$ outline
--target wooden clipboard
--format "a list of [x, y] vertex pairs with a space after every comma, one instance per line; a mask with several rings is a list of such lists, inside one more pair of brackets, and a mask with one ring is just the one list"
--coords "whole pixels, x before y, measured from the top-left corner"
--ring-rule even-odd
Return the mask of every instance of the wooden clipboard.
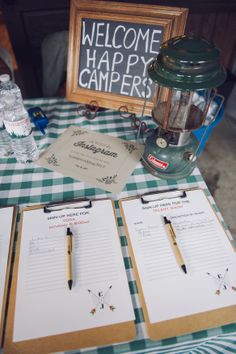
[[[25, 211], [42, 208], [46, 210], [49, 206], [35, 206], [26, 208], [22, 210], [19, 228], [19, 234], [17, 242], [15, 259], [10, 297], [5, 339], [4, 344], [4, 354], [40, 354], [91, 347], [112, 344], [112, 343], [129, 341], [135, 337], [136, 331], [134, 321], [123, 322], [121, 323], [105, 326], [88, 329], [62, 334], [55, 335], [17, 342], [13, 342], [14, 318], [17, 284], [17, 279], [21, 242], [22, 226], [24, 214]], [[59, 206], [70, 205], [80, 202], [80, 201], [66, 202], [51, 205], [53, 208]], [[114, 203], [111, 201], [113, 207], [114, 217], [116, 221], [117, 230], [118, 228], [115, 213]], [[95, 202], [99, 200], [94, 200]]]
[[[149, 317], [141, 282], [129, 234], [123, 207], [122, 206], [122, 201], [137, 199], [144, 197], [132, 197], [121, 199], [119, 202], [119, 206], [127, 238], [129, 254], [130, 254], [137, 284], [139, 297], [144, 314], [145, 323], [146, 325], [148, 334], [151, 340], [157, 340], [169, 338], [194, 332], [208, 329], [235, 322], [236, 320], [236, 305], [200, 313], [159, 322], [151, 323]], [[201, 190], [204, 194], [212, 211], [217, 217], [220, 227], [225, 231], [206, 195], [203, 190]], [[162, 192], [148, 194], [146, 195], [158, 195], [161, 199]], [[188, 192], [187, 191], [179, 191], [182, 193]], [[226, 232], [224, 237], [228, 238]], [[180, 192], [176, 190], [172, 192]], [[195, 190], [199, 190], [197, 187]], [[232, 242], [231, 245], [233, 247]]]
[[[7, 265], [5, 283], [5, 287], [3, 297], [1, 313], [0, 332], [0, 347], [3, 345], [5, 325], [7, 312], [7, 302], [9, 287], [10, 278], [10, 274], [12, 263], [13, 252], [14, 240], [16, 224], [18, 207], [14, 206], [9, 206], [13, 208], [13, 211], [11, 223], [11, 231], [9, 248], [8, 255]], [[10, 207], [5, 207], [8, 208]]]

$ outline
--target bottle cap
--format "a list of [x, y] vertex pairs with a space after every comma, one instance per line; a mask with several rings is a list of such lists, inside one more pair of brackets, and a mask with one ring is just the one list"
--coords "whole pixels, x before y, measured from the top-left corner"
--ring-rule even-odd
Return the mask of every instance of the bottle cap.
[[0, 75], [0, 81], [3, 82], [9, 82], [10, 80], [10, 76], [7, 74], [4, 74]]

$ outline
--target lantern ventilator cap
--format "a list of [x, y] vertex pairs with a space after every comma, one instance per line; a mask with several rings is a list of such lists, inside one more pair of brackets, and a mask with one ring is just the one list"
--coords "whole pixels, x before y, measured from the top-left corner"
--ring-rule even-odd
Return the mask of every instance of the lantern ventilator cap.
[[148, 73], [151, 79], [156, 83], [166, 87], [183, 90], [197, 90], [218, 87], [226, 80], [226, 71], [220, 63], [220, 50], [206, 40], [191, 36], [183, 36], [175, 37], [163, 43], [160, 48], [160, 52], [155, 60], [152, 61], [148, 68]]

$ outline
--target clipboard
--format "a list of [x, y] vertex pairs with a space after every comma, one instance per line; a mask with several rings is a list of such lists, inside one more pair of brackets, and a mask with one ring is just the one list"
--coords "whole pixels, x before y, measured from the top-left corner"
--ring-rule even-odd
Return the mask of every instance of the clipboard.
[[[93, 207], [97, 202], [107, 200], [112, 204], [113, 214], [117, 230], [117, 235], [119, 236], [118, 231], [117, 220], [115, 214], [115, 210], [113, 201], [106, 199], [101, 199], [92, 201], [88, 200], [76, 200], [71, 202], [67, 202], [29, 207], [22, 210], [19, 229], [19, 233], [16, 250], [16, 255], [13, 273], [11, 293], [10, 292], [9, 308], [4, 346], [4, 353], [7, 354], [30, 354], [32, 353], [39, 354], [70, 350], [96, 346], [107, 345], [112, 343], [128, 341], [134, 338], [136, 333], [134, 319], [125, 322], [112, 324], [93, 328], [72, 331], [67, 333], [63, 333], [20, 341], [13, 342], [14, 320], [14, 316], [16, 304], [17, 279], [21, 245], [22, 231], [25, 213], [28, 211], [42, 209], [44, 214], [51, 215], [56, 211], [63, 210], [86, 210]], [[127, 284], [128, 288], [128, 282], [126, 278]]]
[[[196, 191], [203, 194], [206, 199], [212, 214], [217, 217], [218, 225], [224, 231], [226, 240], [230, 245], [231, 250], [233, 246], [228, 237], [224, 229], [204, 191], [197, 188], [194, 189], [186, 190], [174, 190], [166, 192], [152, 193], [137, 197], [126, 198], [119, 200], [119, 205], [127, 239], [128, 247], [134, 270], [140, 300], [143, 311], [148, 334], [151, 340], [157, 340], [164, 339], [198, 331], [221, 326], [227, 324], [232, 323], [236, 321], [236, 293], [235, 296], [235, 301], [234, 305], [224, 307], [183, 316], [166, 320], [151, 322], [140, 276], [136, 260], [134, 249], [132, 245], [128, 222], [126, 218], [126, 214], [124, 210], [124, 203], [128, 201], [140, 200], [140, 204], [147, 208], [151, 204], [173, 198], [172, 201], [176, 198], [185, 198], [187, 192]], [[173, 291], [173, 302], [175, 295]], [[235, 291], [236, 287], [232, 287]], [[155, 300], [158, 301], [158, 296]], [[187, 302], [190, 299], [186, 299]]]
[[1, 311], [0, 332], [0, 347], [2, 347], [4, 338], [4, 332], [6, 319], [7, 309], [7, 301], [9, 289], [10, 277], [12, 262], [13, 253], [14, 239], [16, 224], [17, 216], [17, 212], [18, 208], [15, 206], [8, 206], [6, 207], [0, 208], [0, 211], [4, 209], [7, 210], [13, 209], [10, 218], [8, 217], [4, 219], [5, 223], [9, 223], [10, 225], [9, 245], [6, 270], [5, 276], [5, 280], [4, 289], [3, 295]]

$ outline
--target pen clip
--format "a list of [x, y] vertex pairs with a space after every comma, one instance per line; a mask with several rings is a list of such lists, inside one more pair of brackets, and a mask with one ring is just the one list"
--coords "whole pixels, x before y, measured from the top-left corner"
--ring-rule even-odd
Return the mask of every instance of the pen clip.
[[152, 202], [159, 201], [165, 199], [184, 198], [187, 196], [186, 192], [182, 190], [178, 190], [174, 189], [173, 190], [166, 192], [167, 191], [155, 192], [144, 195], [140, 198], [143, 205], [144, 204], [149, 204], [147, 203]]
[[68, 236], [67, 241], [67, 251], [69, 255], [72, 251], [73, 242], [72, 239], [73, 234], [70, 228], [68, 226], [67, 231], [67, 238]]
[[81, 200], [79, 201], [67, 202], [51, 204], [47, 206], [44, 206], [43, 211], [44, 209], [44, 213], [49, 213], [57, 211], [61, 211], [67, 209], [79, 209], [83, 208], [87, 209], [92, 207], [92, 201], [90, 200]]

